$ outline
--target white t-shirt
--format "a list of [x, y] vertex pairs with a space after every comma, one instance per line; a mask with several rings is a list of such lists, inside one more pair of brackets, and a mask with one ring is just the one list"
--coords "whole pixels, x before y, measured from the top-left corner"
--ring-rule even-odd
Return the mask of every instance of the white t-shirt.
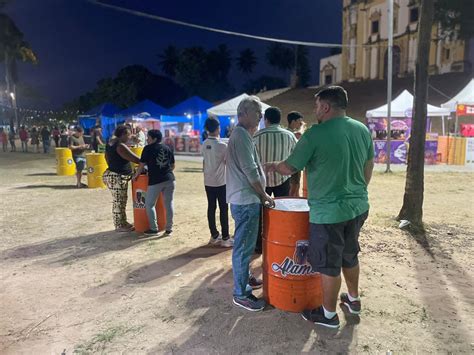
[[203, 143], [201, 148], [201, 152], [203, 156], [204, 160], [204, 182], [205, 186], [217, 187], [225, 185], [225, 157], [227, 146], [227, 144], [214, 137], [208, 137]]

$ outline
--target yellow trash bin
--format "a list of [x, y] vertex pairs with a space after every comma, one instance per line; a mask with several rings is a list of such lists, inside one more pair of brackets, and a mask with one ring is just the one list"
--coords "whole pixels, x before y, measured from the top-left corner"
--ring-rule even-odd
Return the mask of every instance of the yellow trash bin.
[[[138, 147], [130, 147], [130, 150], [134, 153], [140, 158], [143, 151], [144, 147], [140, 147], [136, 146]], [[138, 167], [138, 165], [134, 163], [130, 163], [132, 164], [132, 168], [134, 169]]]
[[58, 176], [70, 176], [75, 175], [76, 171], [75, 164], [72, 157], [72, 151], [68, 148], [55, 148], [56, 162], [56, 168]]
[[107, 163], [105, 159], [105, 153], [86, 153], [87, 172], [88, 186], [90, 188], [104, 188], [106, 187], [102, 179], [103, 174], [108, 167]]

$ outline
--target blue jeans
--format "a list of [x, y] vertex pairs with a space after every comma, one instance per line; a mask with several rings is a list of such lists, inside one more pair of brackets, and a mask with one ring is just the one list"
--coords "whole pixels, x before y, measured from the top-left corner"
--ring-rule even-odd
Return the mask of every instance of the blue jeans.
[[49, 153], [50, 143], [50, 141], [48, 140], [44, 140], [43, 143], [43, 150], [45, 154]]
[[173, 214], [174, 210], [173, 201], [173, 197], [176, 184], [174, 180], [171, 180], [148, 186], [146, 194], [145, 203], [146, 211], [148, 218], [150, 230], [158, 231], [157, 218], [155, 205], [161, 192], [163, 193], [164, 204], [166, 212], [166, 230], [171, 232], [173, 224]]
[[234, 241], [232, 256], [232, 262], [234, 285], [233, 296], [239, 298], [243, 298], [249, 296], [252, 292], [252, 288], [248, 285], [249, 277], [249, 268], [250, 260], [255, 248], [257, 239], [261, 206], [259, 203], [244, 205], [237, 205], [231, 204], [231, 213], [235, 222]]

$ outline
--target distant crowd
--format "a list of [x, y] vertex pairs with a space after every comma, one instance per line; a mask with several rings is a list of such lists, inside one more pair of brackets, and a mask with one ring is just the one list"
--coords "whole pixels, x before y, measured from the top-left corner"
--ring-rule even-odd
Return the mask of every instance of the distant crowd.
[[40, 143], [42, 146], [42, 150], [44, 154], [49, 154], [52, 139], [54, 142], [56, 147], [68, 147], [68, 139], [69, 133], [66, 127], [60, 129], [57, 125], [52, 128], [47, 126], [37, 127], [38, 126], [27, 127], [22, 125], [17, 131], [11, 127], [9, 131], [2, 127], [0, 127], [0, 140], [3, 152], [8, 152], [9, 148], [11, 153], [17, 151], [16, 141], [17, 139], [17, 132], [21, 145], [21, 151], [26, 153], [29, 152], [40, 153]]

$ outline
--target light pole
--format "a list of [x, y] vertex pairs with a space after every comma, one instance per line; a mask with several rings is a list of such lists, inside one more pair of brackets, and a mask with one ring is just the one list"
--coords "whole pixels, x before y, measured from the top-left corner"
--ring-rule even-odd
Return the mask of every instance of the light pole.
[[[9, 93], [11, 98], [13, 110], [14, 110], [15, 119], [17, 127], [18, 130], [19, 124], [18, 114], [16, 98], [15, 92], [11, 92]], [[14, 91], [16, 91], [15, 88], [14, 86]]]
[[388, 0], [388, 34], [387, 73], [387, 129], [386, 154], [387, 160], [386, 173], [390, 173], [391, 171], [390, 165], [391, 161], [391, 111], [392, 89], [392, 70], [393, 48], [393, 0]]

